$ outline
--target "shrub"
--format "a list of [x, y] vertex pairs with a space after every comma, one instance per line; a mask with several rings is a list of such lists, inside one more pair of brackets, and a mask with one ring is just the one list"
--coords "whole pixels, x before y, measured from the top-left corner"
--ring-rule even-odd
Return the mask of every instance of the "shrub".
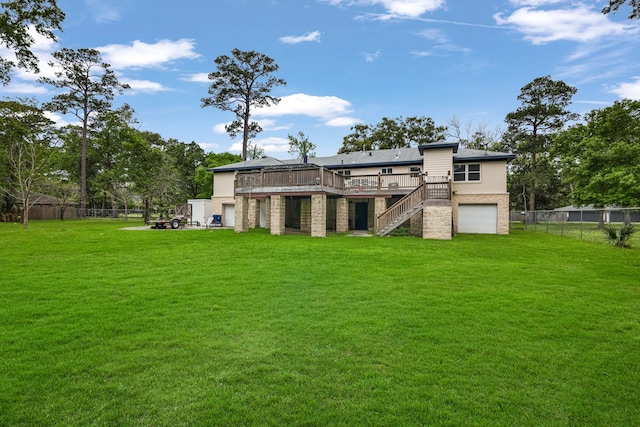
[[636, 231], [635, 227], [633, 223], [629, 223], [621, 226], [619, 231], [614, 227], [610, 225], [604, 225], [604, 231], [608, 238], [609, 243], [613, 245], [618, 247], [629, 248], [631, 247], [630, 240], [632, 236]]

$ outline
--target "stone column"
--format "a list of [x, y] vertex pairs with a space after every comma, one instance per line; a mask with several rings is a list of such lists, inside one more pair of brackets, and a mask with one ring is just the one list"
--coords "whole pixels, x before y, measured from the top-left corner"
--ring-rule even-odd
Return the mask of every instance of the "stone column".
[[268, 198], [264, 200], [265, 210], [265, 228], [270, 230], [271, 226], [271, 198]]
[[497, 196], [498, 201], [497, 206], [498, 213], [498, 217], [497, 234], [509, 234], [509, 194], [502, 195]]
[[386, 198], [382, 197], [377, 197], [376, 199], [375, 197], [374, 216], [374, 231], [377, 232], [377, 217], [381, 214], [387, 209], [386, 202]]
[[250, 199], [248, 207], [248, 222], [249, 220], [248, 227], [251, 228], [260, 228], [260, 201], [256, 199]]
[[348, 199], [344, 198], [339, 198], [336, 202], [336, 233], [344, 233], [349, 231], [349, 222]]
[[285, 235], [285, 222], [286, 204], [286, 200], [284, 196], [274, 195], [271, 198], [271, 206], [270, 210], [271, 216], [270, 224], [271, 226], [271, 235]]
[[243, 233], [248, 232], [249, 225], [248, 210], [249, 205], [247, 197], [237, 196], [235, 199], [235, 224], [234, 229], [236, 233]]
[[311, 198], [305, 198], [301, 200], [300, 207], [300, 230], [304, 232], [310, 232], [311, 230], [312, 215]]
[[326, 194], [317, 194], [311, 196], [311, 237], [326, 237], [326, 204], [327, 198]]

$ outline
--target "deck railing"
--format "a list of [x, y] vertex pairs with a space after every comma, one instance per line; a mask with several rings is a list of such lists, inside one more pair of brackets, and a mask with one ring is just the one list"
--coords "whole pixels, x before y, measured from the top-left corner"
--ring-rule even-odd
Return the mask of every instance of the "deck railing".
[[360, 191], [401, 190], [414, 189], [423, 182], [424, 175], [417, 173], [385, 174], [378, 174], [346, 176], [334, 171], [319, 167], [295, 167], [297, 168], [268, 169], [238, 172], [236, 178], [236, 186], [240, 188], [253, 187], [298, 187], [319, 185], [342, 190]]

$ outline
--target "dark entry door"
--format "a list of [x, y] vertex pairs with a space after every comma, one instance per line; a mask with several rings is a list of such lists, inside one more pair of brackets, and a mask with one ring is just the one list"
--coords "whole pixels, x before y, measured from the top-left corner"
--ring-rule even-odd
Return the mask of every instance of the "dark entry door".
[[368, 230], [368, 203], [364, 202], [357, 202], [355, 206], [355, 230]]

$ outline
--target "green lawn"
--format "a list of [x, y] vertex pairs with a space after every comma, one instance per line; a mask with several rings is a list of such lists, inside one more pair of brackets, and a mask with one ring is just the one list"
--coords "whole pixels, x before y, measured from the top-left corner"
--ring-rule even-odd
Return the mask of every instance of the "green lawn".
[[159, 426], [196, 425], [392, 425], [513, 425], [613, 425], [640, 425], [640, 252], [567, 238], [517, 230], [508, 236], [459, 235], [451, 241], [430, 241], [410, 237], [364, 238], [330, 235], [326, 240], [304, 236], [271, 236], [264, 229], [236, 235], [232, 230], [120, 230], [136, 223], [89, 221], [31, 222], [28, 231], [15, 224], [0, 223], [0, 425], [140, 425]]
[[[510, 225], [511, 230], [526, 230], [532, 232], [551, 234], [559, 236], [606, 244], [608, 243], [608, 237], [596, 222], [555, 222], [549, 221], [547, 222], [540, 222], [536, 224], [525, 224], [521, 222], [512, 222]], [[630, 241], [632, 248], [636, 250], [640, 249], [640, 233], [636, 233]], [[607, 223], [618, 231], [624, 225], [621, 223]], [[640, 225], [636, 224], [636, 229], [639, 229]]]

